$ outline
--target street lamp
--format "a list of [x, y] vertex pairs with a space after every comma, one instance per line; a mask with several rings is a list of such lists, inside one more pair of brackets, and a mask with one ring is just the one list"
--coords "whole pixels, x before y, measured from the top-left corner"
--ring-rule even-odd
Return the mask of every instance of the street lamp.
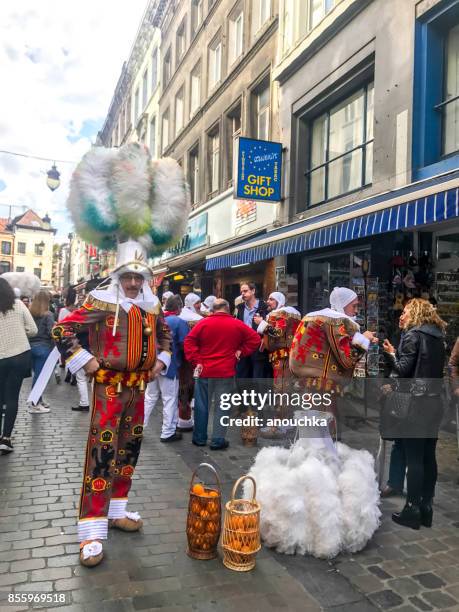
[[60, 185], [60, 174], [57, 169], [55, 164], [54, 163], [52, 167], [47, 173], [47, 182], [46, 180], [47, 185], [50, 189], [52, 191], [56, 190]]

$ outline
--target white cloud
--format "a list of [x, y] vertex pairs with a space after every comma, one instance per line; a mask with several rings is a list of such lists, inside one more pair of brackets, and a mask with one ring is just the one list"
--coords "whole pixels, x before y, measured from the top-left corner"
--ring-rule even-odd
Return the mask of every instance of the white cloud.
[[[94, 140], [96, 133], [77, 136], [84, 125], [100, 126], [105, 118], [123, 63], [127, 59], [148, 0], [80, 0], [76, 2], [64, 2], [57, 0], [46, 0], [38, 5], [36, 0], [3, 0], [0, 4], [0, 73], [2, 77], [2, 94], [0, 98], [0, 149], [65, 160], [79, 160]], [[8, 215], [4, 204], [29, 207], [43, 216], [47, 211], [52, 219], [53, 226], [58, 227], [58, 240], [64, 240], [71, 227], [65, 206], [69, 182], [74, 165], [56, 162], [61, 175], [61, 187], [52, 193], [46, 185], [46, 171], [50, 169], [51, 163], [0, 154], [0, 189], [4, 182], [6, 186], [0, 193], [0, 216]]]

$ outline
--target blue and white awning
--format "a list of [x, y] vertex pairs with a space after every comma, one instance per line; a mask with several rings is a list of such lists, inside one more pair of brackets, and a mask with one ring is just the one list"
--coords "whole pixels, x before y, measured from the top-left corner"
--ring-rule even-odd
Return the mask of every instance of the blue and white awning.
[[392, 231], [403, 230], [459, 217], [459, 172], [452, 178], [450, 174], [447, 180], [432, 179], [355, 203], [334, 211], [317, 215], [304, 221], [289, 225], [269, 232], [261, 238], [254, 238], [217, 254], [206, 257], [206, 270], [214, 270], [257, 262], [279, 256], [327, 247], [353, 240]]

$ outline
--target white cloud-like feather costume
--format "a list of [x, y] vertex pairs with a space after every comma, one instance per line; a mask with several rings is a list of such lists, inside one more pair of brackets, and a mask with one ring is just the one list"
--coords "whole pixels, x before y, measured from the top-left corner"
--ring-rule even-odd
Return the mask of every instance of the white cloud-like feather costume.
[[[338, 442], [336, 453], [325, 447], [319, 447], [306, 438], [302, 438], [289, 449], [274, 447], [262, 449], [257, 455], [250, 474], [257, 482], [257, 499], [261, 506], [260, 528], [263, 541], [266, 545], [286, 554], [309, 554], [319, 558], [333, 558], [341, 552], [356, 552], [363, 549], [379, 526], [381, 513], [379, 507], [379, 494], [374, 467], [374, 458], [366, 451], [352, 449]], [[244, 487], [244, 497], [250, 498], [252, 494], [251, 482], [245, 482]]]

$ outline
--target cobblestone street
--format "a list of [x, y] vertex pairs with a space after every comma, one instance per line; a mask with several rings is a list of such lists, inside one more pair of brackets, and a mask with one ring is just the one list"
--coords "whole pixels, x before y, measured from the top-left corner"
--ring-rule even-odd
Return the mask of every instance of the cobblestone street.
[[[256, 451], [242, 446], [237, 432], [232, 432], [230, 449], [222, 454], [191, 446], [191, 434], [185, 434], [181, 442], [168, 445], [159, 443], [159, 413], [155, 414], [146, 432], [128, 508], [140, 512], [144, 521], [143, 532], [133, 534], [112, 531], [105, 547], [106, 556], [101, 566], [91, 570], [79, 566], [76, 536], [76, 513], [89, 415], [71, 412], [70, 407], [77, 394], [73, 387], [51, 383], [48, 396], [53, 412], [42, 415], [29, 415], [25, 408], [25, 394], [29, 385], [24, 385], [14, 438], [15, 452], [0, 458], [0, 610], [26, 610], [28, 605], [7, 604], [8, 594], [33, 592], [65, 594], [65, 602], [54, 604], [75, 612], [153, 610], [245, 611], [272, 610], [355, 612], [390, 609], [400, 611], [459, 610], [459, 514], [455, 438], [442, 439], [439, 453], [440, 469], [433, 528], [416, 531], [396, 526], [390, 519], [391, 512], [402, 505], [401, 498], [383, 502], [383, 519], [381, 527], [365, 551], [352, 556], [341, 556], [330, 562], [304, 557], [280, 555], [264, 548], [259, 553], [255, 570], [248, 573], [239, 573], [226, 569], [219, 558], [212, 561], [195, 561], [186, 556], [185, 525], [188, 487], [192, 471], [201, 461], [209, 461], [216, 466], [222, 480], [224, 502], [228, 499], [233, 482], [247, 470]], [[343, 441], [357, 447], [376, 448], [377, 436], [375, 425], [371, 423], [343, 432]]]

